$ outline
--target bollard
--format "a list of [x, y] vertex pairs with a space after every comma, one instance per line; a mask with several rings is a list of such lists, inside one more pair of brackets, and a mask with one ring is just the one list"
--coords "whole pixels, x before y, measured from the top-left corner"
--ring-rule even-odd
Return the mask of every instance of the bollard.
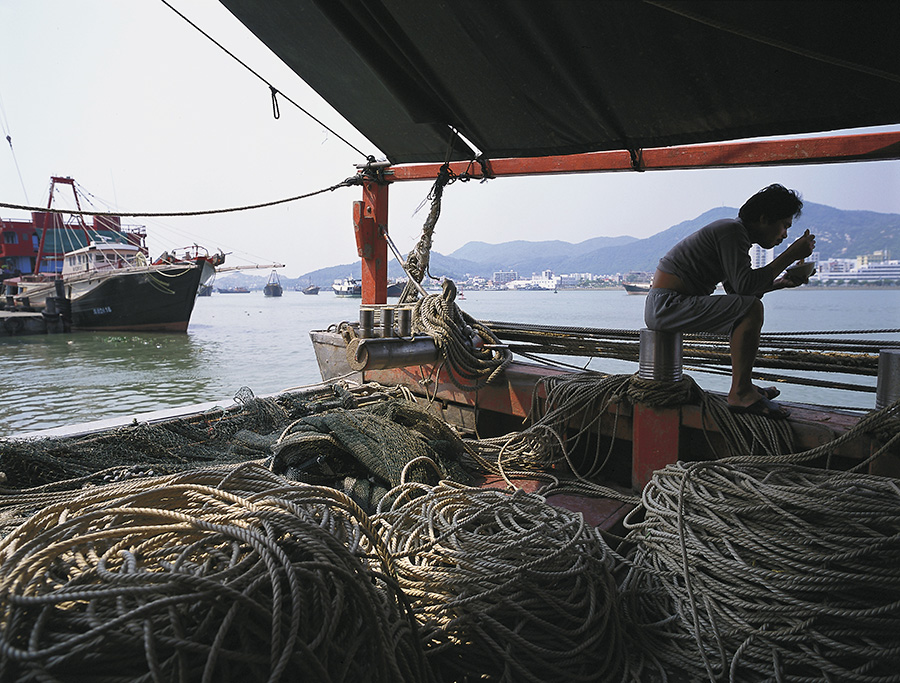
[[883, 409], [900, 399], [900, 349], [882, 349], [879, 355], [876, 395], [876, 409]]
[[398, 310], [398, 317], [399, 337], [408, 337], [412, 335], [412, 309], [408, 307], [400, 307]]
[[682, 378], [682, 334], [678, 332], [663, 332], [645, 328], [640, 330], [639, 368], [638, 373], [639, 378], [649, 380], [679, 382]]
[[[639, 403], [633, 407], [632, 439], [632, 486], [635, 491], [643, 489], [652, 477], [653, 472], [677, 461], [679, 456], [681, 416], [679, 407], [655, 407]], [[680, 333], [654, 331], [646, 328], [640, 330], [640, 344], [638, 377], [645, 380], [667, 382], [679, 382], [682, 378], [682, 337]]]
[[374, 317], [374, 310], [370, 308], [363, 308], [361, 307], [359, 312], [360, 328], [359, 336], [365, 339], [373, 337]]
[[385, 306], [381, 310], [381, 334], [382, 338], [389, 338], [394, 336], [393, 330], [394, 312], [394, 308]]

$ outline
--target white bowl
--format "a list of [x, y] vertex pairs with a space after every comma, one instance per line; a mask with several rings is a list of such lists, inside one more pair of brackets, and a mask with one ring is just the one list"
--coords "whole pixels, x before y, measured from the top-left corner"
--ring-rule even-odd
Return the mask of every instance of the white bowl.
[[793, 280], [805, 280], [809, 278], [815, 270], [815, 263], [809, 262], [799, 262], [787, 268], [786, 272]]

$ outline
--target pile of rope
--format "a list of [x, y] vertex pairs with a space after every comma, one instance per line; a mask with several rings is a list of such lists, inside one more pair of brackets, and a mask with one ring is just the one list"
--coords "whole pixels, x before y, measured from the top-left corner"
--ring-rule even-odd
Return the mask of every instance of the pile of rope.
[[829, 680], [878, 682], [897, 681], [900, 668], [900, 631], [896, 622], [900, 600], [900, 489], [894, 479], [781, 465], [759, 467], [719, 463], [677, 463], [657, 472], [643, 494], [643, 520], [626, 524], [631, 530], [626, 540], [635, 544], [627, 576], [620, 586], [623, 593], [623, 618], [636, 627], [631, 640], [640, 644], [644, 662], [632, 661], [632, 672], [642, 680], [657, 674], [682, 675], [686, 680], [785, 681]]
[[392, 491], [372, 520], [392, 555], [399, 584], [412, 601], [412, 609], [421, 626], [429, 661], [442, 680], [562, 681], [613, 680], [623, 672], [623, 649], [609, 549], [594, 528], [585, 524], [582, 516], [548, 505], [542, 497], [518, 491], [475, 489], [444, 482], [434, 488], [411, 484]]
[[102, 487], [41, 511], [0, 543], [0, 679], [23, 681], [80, 680], [110, 681], [163, 680], [190, 682], [307, 680], [326, 681], [428, 681], [432, 678], [405, 598], [393, 581], [390, 557], [363, 511], [333, 488], [293, 486], [258, 466], [245, 465], [229, 471], [220, 468]]
[[412, 315], [412, 331], [433, 337], [447, 364], [451, 380], [458, 388], [468, 391], [476, 391], [498, 378], [512, 360], [512, 355], [508, 348], [503, 346], [489, 328], [460, 309], [455, 302], [457, 290], [452, 280], [444, 279], [441, 294], [428, 295], [418, 301]]

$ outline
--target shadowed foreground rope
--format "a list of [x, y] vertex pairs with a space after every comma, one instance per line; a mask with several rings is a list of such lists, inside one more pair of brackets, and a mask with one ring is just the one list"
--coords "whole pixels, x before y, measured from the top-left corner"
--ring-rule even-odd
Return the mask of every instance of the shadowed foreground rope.
[[413, 603], [413, 610], [422, 627], [430, 663], [442, 680], [563, 681], [612, 681], [621, 673], [623, 653], [609, 550], [594, 527], [588, 526], [580, 515], [547, 505], [542, 497], [518, 491], [512, 493], [491, 489], [476, 489], [445, 482], [432, 489], [414, 483], [392, 490], [373, 519], [392, 554], [400, 584]]
[[259, 466], [245, 465], [232, 471], [217, 469], [103, 487], [36, 514], [0, 543], [0, 680], [184, 681], [431, 681], [406, 601], [391, 579], [386, 549], [370, 528], [367, 516], [343, 494], [325, 487], [292, 486]]
[[636, 543], [631, 570], [621, 587], [628, 607], [622, 618], [645, 625], [636, 633], [645, 657], [655, 658], [657, 666], [671, 675], [681, 672], [688, 680], [787, 681], [854, 681], [883, 682], [900, 680], [900, 489], [894, 479], [852, 473], [832, 472], [794, 466], [734, 467], [719, 463], [677, 463], [657, 472], [642, 494], [646, 519], [630, 525], [628, 540]]

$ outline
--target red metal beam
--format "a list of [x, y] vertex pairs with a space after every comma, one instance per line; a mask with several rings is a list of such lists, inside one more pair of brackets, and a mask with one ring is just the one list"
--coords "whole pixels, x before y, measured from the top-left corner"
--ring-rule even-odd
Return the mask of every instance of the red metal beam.
[[[617, 171], [740, 167], [747, 166], [792, 165], [900, 159], [900, 132], [716, 143], [636, 150], [633, 159], [630, 151], [620, 150], [558, 156], [492, 159], [487, 162], [490, 173], [493, 177], [535, 175], [550, 175]], [[434, 180], [442, 164], [407, 164], [388, 167], [385, 171], [385, 181]], [[455, 174], [480, 173], [480, 167], [469, 162], [454, 162], [449, 165]]]
[[362, 274], [362, 304], [384, 304], [387, 300], [387, 242], [384, 236], [388, 223], [388, 185], [367, 181], [363, 186], [363, 200], [354, 202], [353, 213], [358, 253], [362, 260], [361, 268]]

